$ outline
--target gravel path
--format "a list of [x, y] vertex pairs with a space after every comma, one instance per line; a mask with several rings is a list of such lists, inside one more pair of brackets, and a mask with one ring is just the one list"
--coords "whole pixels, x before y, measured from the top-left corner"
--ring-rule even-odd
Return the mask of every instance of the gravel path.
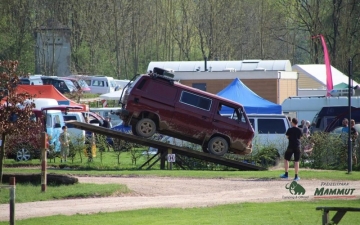
[[[287, 201], [294, 196], [285, 187], [292, 180], [265, 180], [233, 179], [200, 179], [178, 178], [140, 177], [78, 177], [80, 183], [95, 183], [99, 184], [110, 183], [117, 183], [126, 185], [134, 192], [128, 195], [117, 197], [61, 200], [25, 203], [20, 203], [16, 204], [16, 219], [21, 219], [54, 215], [59, 214], [67, 215], [119, 211], [147, 208], [174, 207], [203, 207], [224, 204], [246, 202], [268, 202]], [[302, 200], [310, 200], [314, 199], [314, 192], [316, 188], [355, 188], [354, 194], [356, 198], [360, 198], [360, 181], [343, 181], [340, 183], [348, 183], [348, 186], [328, 186], [340, 182], [336, 181], [326, 181], [329, 185], [322, 185], [322, 181], [318, 180], [302, 180], [298, 182], [303, 186], [306, 191], [305, 196]], [[5, 221], [9, 219], [9, 204], [0, 204], [0, 221]]]

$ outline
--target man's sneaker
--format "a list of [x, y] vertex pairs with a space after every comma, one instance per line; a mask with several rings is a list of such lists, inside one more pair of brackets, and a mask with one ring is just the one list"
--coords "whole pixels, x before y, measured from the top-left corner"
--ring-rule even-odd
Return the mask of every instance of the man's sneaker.
[[281, 176], [280, 174], [280, 178], [288, 179], [288, 176], [286, 174], [282, 174]]
[[295, 179], [294, 177], [294, 181], [299, 181], [300, 179], [300, 177], [296, 177]]

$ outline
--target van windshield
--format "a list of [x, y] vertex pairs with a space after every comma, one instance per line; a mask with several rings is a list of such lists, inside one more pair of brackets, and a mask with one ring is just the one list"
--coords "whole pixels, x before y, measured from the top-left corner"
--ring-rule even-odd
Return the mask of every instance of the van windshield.
[[78, 89], [81, 89], [81, 87], [79, 83], [77, 82], [79, 81], [73, 80], [71, 78], [71, 80], [73, 84], [76, 88], [76, 89], [80, 90]]
[[114, 88], [117, 86], [115, 81], [110, 80], [110, 86]]
[[77, 80], [78, 84], [83, 88], [89, 88], [88, 84], [82, 79], [78, 79], [80, 80]]
[[74, 84], [71, 80], [64, 80], [64, 81], [69, 89], [71, 91], [69, 92], [76, 91], [77, 91], [77, 89]]

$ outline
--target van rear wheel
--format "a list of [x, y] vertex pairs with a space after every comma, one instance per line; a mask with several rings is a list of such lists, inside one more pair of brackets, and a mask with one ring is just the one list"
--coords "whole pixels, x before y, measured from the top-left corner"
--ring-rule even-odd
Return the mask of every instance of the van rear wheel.
[[144, 118], [137, 122], [136, 127], [136, 135], [143, 137], [148, 138], [154, 135], [156, 131], [156, 125], [154, 121], [148, 118]]
[[229, 146], [227, 142], [224, 138], [217, 136], [216, 136], [212, 138], [211, 139], [208, 144], [208, 151], [212, 154], [219, 156], [223, 156], [224, 154], [228, 152], [228, 146]]

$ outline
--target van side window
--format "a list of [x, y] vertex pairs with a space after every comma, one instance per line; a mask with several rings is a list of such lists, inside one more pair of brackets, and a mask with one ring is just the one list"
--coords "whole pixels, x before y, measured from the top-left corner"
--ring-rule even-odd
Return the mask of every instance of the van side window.
[[284, 119], [258, 119], [258, 133], [262, 133], [264, 134], [268, 133], [269, 134], [284, 133], [286, 132], [285, 123], [284, 124]]
[[230, 116], [227, 117], [233, 120], [237, 120], [239, 122], [246, 123], [246, 119], [244, 115], [243, 115], [244, 113], [242, 109], [241, 108], [237, 109], [230, 106], [228, 106], [224, 105], [224, 110], [225, 108], [228, 112], [229, 110], [233, 112]]
[[104, 81], [102, 81], [94, 80], [92, 84], [92, 86], [95, 86], [104, 87]]
[[139, 86], [138, 84], [137, 89], [141, 90], [146, 82], [148, 80], [144, 79], [139, 83]]
[[180, 102], [190, 105], [209, 111], [210, 109], [212, 100], [186, 91], [182, 91]]
[[46, 126], [47, 128], [51, 128], [52, 126], [52, 118], [50, 114], [47, 114], [46, 117]]
[[242, 108], [237, 109], [239, 110], [239, 121], [243, 123], [247, 123], [246, 118], [245, 120], [245, 115], [243, 114], [245, 114]]
[[86, 84], [89, 86], [91, 86], [91, 81], [89, 80], [85, 80]]
[[59, 115], [55, 115], [54, 118], [54, 123], [53, 124], [54, 128], [56, 128], [61, 127], [60, 120], [60, 119]]

